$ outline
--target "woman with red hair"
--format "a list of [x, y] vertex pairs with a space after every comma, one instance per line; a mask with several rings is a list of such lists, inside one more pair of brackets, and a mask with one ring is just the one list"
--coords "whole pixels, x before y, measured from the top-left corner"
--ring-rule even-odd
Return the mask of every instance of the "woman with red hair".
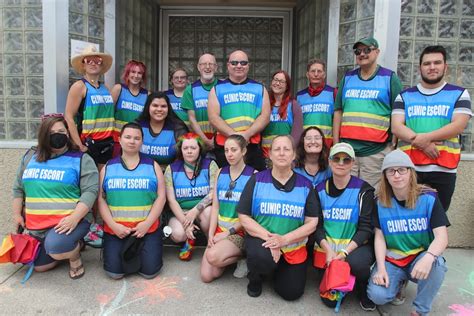
[[166, 193], [168, 204], [174, 215], [169, 221], [168, 225], [172, 230], [171, 239], [178, 244], [184, 242], [184, 247], [180, 250], [179, 257], [181, 260], [188, 261], [191, 259], [194, 246], [195, 236], [195, 231], [200, 229], [207, 236], [209, 229], [213, 187], [218, 169], [217, 164], [212, 160], [204, 158], [205, 152], [204, 144], [200, 137], [194, 133], [187, 133], [180, 137], [176, 145], [176, 161], [169, 165], [165, 171]]
[[279, 135], [291, 135], [295, 139], [299, 139], [302, 132], [303, 122], [301, 107], [297, 106], [296, 101], [291, 98], [291, 80], [287, 72], [283, 70], [278, 70], [273, 75], [269, 93], [271, 108], [272, 110], [269, 123], [262, 133], [262, 147], [264, 156], [267, 160], [269, 156], [269, 150], [272, 140]]
[[111, 93], [115, 106], [114, 149], [114, 157], [118, 156], [120, 153], [119, 135], [122, 128], [125, 124], [136, 120], [142, 112], [149, 93], [144, 87], [146, 83], [146, 73], [147, 69], [146, 65], [142, 62], [133, 59], [128, 61], [125, 67], [121, 78], [122, 82], [121, 84], [117, 84], [112, 88]]

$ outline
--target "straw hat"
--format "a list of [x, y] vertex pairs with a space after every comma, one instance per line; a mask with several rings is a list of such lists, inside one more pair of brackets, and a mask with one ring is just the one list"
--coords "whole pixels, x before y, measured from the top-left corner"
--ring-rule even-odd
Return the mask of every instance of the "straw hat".
[[101, 67], [101, 75], [108, 71], [112, 65], [113, 59], [111, 55], [106, 53], [102, 53], [97, 50], [96, 46], [91, 44], [85, 47], [82, 53], [71, 58], [71, 64], [76, 72], [83, 75], [85, 72], [85, 70], [82, 63], [84, 58], [90, 56], [97, 56], [101, 57], [103, 61]]

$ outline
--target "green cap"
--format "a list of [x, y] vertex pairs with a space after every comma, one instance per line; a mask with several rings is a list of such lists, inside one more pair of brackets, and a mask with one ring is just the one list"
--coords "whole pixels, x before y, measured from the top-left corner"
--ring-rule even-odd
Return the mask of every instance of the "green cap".
[[353, 49], [355, 49], [356, 48], [358, 44], [362, 44], [369, 47], [373, 47], [378, 48], [379, 46], [378, 42], [375, 38], [371, 37], [364, 37], [359, 40], [353, 45]]
[[345, 153], [350, 157], [353, 159], [355, 159], [355, 153], [353, 147], [348, 143], [338, 143], [334, 145], [333, 145], [330, 151], [330, 158], [339, 153]]

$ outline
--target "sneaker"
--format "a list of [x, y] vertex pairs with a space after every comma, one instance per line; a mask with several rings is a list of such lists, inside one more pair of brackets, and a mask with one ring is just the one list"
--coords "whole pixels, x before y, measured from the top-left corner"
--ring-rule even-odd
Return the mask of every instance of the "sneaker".
[[179, 255], [179, 259], [183, 261], [190, 261], [192, 257], [192, 253], [194, 248], [195, 242], [195, 240], [191, 239], [187, 239], [184, 245], [180, 250]]
[[251, 297], [258, 297], [261, 295], [262, 291], [262, 282], [256, 281], [249, 281], [247, 288], [247, 294]]
[[404, 304], [406, 299], [406, 288], [408, 284], [408, 282], [407, 281], [403, 281], [403, 283], [401, 287], [394, 300], [393, 300], [389, 303], [395, 306], [399, 306]]
[[364, 295], [362, 295], [360, 299], [360, 304], [361, 308], [365, 311], [374, 311], [376, 308], [376, 304], [369, 299], [366, 294]]
[[246, 259], [240, 259], [237, 263], [236, 269], [234, 270], [233, 275], [236, 278], [243, 278], [247, 276], [248, 272], [247, 263], [246, 264]]

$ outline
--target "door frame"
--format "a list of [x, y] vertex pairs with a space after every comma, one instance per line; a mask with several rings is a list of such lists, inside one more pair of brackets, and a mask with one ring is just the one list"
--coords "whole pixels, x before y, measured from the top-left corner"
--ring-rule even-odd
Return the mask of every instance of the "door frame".
[[160, 9], [159, 27], [158, 72], [157, 76], [158, 80], [158, 89], [163, 90], [168, 89], [169, 77], [169, 66], [168, 62], [169, 54], [169, 16], [212, 16], [235, 17], [277, 17], [283, 19], [282, 50], [282, 68], [291, 74], [292, 63], [292, 40], [291, 36], [293, 29], [293, 11], [291, 8], [253, 7], [238, 7], [232, 6], [220, 7], [212, 6], [208, 7], [200, 6], [162, 6]]

